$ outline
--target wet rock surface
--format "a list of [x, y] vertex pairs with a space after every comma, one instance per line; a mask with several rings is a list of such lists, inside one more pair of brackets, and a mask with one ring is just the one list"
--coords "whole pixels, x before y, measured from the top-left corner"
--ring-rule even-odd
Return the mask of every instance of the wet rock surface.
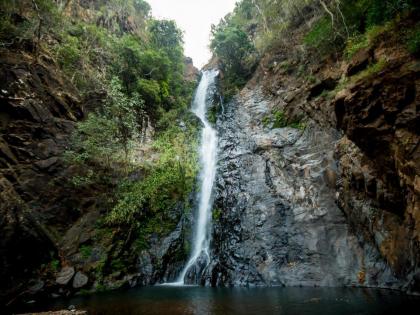
[[185, 251], [185, 244], [189, 242], [191, 237], [192, 215], [180, 215], [183, 211], [182, 207], [174, 210], [177, 211], [181, 218], [175, 230], [165, 237], [155, 237], [151, 240], [150, 249], [141, 251], [138, 255], [137, 267], [139, 271], [138, 281], [137, 285], [146, 285], [170, 282], [174, 282], [182, 269], [189, 253]]
[[[322, 64], [288, 50], [265, 56], [246, 88], [231, 102], [226, 104], [217, 124], [220, 135], [219, 166], [213, 213], [213, 260], [201, 281], [214, 285], [352, 285], [398, 288], [410, 293], [419, 293], [420, 213], [419, 97], [420, 93], [418, 59], [409, 54], [401, 42], [384, 38], [357, 53], [349, 60], [325, 60]], [[271, 129], [270, 118], [280, 112], [286, 126], [302, 120], [306, 125], [305, 131], [289, 128]], [[279, 66], [285, 58], [288, 62], [287, 72]], [[301, 75], [305, 67], [307, 71], [308, 79]]]
[[336, 204], [335, 186], [337, 166], [334, 156], [336, 142], [340, 137], [335, 128], [322, 128], [310, 120], [305, 131], [289, 127], [276, 129], [265, 128], [262, 122], [265, 115], [270, 112], [274, 104], [259, 88], [243, 90], [240, 96], [225, 106], [224, 114], [218, 119], [217, 126], [220, 138], [218, 172], [213, 213], [219, 214], [214, 217], [212, 262], [203, 277], [205, 283], [215, 285], [241, 285], [256, 286], [260, 285], [311, 286], [315, 285], [326, 286], [359, 285], [386, 287], [399, 287], [398, 283], [377, 249], [364, 239], [362, 235], [351, 230], [344, 214]]

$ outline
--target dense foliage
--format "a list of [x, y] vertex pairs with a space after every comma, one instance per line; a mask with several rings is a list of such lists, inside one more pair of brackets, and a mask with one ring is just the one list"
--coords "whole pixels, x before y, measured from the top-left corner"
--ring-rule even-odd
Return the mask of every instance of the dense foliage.
[[[350, 56], [362, 47], [366, 47], [378, 34], [387, 30], [386, 22], [418, 13], [420, 5], [416, 0], [261, 0], [242, 0], [236, 4], [234, 12], [228, 15], [212, 28], [211, 50], [219, 59], [225, 71], [225, 79], [223, 84], [224, 92], [228, 94], [233, 94], [237, 88], [242, 86], [253, 70], [258, 57], [282, 47], [301, 45], [307, 50], [311, 50], [322, 57], [332, 54], [340, 57], [346, 47], [346, 56]], [[407, 47], [414, 55], [419, 52], [418, 27], [412, 30], [394, 30], [401, 33], [401, 39], [407, 41]]]
[[[197, 127], [189, 117], [188, 109], [195, 83], [184, 81], [183, 35], [174, 21], [158, 20], [151, 17], [149, 4], [142, 0], [101, 0], [83, 3], [54, 0], [25, 0], [19, 1], [7, 0], [2, 2], [0, 14], [0, 44], [11, 49], [29, 49], [37, 58], [42, 55], [52, 56], [57, 64], [85, 100], [99, 99], [89, 110], [85, 119], [77, 124], [71, 146], [65, 155], [66, 161], [77, 168], [77, 172], [71, 179], [71, 184], [79, 188], [107, 184], [114, 190], [109, 196], [111, 209], [106, 223], [117, 224], [139, 225], [141, 220], [147, 220], [153, 217], [164, 218], [166, 212], [178, 203], [185, 204], [192, 189], [196, 173], [195, 141]], [[149, 138], [145, 144], [146, 130]]]
[[160, 217], [168, 215], [167, 210], [175, 207], [177, 203], [181, 203], [181, 206], [188, 207], [188, 202], [189, 194], [193, 189], [197, 168], [195, 150], [190, 150], [190, 146], [194, 147], [191, 141], [195, 142], [196, 134], [192, 132], [186, 132], [178, 126], [174, 126], [160, 134], [153, 144], [152, 150], [158, 155], [158, 160], [143, 164], [143, 180], [137, 181], [125, 181], [120, 184], [118, 195], [118, 202], [108, 218], [108, 222], [114, 223], [127, 224], [134, 222], [141, 223], [140, 219], [145, 217], [156, 216], [157, 212], [162, 215]]
[[247, 35], [243, 30], [236, 26], [231, 24], [226, 20], [219, 24], [217, 27], [213, 27], [212, 32], [213, 39], [210, 46], [212, 50], [222, 61], [227, 76], [225, 82], [229, 84], [226, 88], [234, 88], [237, 86], [241, 86], [245, 83], [251, 72], [255, 63], [254, 53], [255, 49]]
[[144, 117], [144, 102], [136, 92], [132, 96], [124, 95], [120, 80], [115, 77], [110, 83], [106, 105], [89, 114], [87, 119], [79, 123], [77, 127], [79, 131], [74, 134], [72, 150], [67, 151], [67, 157], [78, 163], [95, 162], [105, 168], [122, 161], [128, 162], [128, 155], [139, 140], [143, 125], [142, 117]]
[[[345, 0], [338, 1], [339, 5], [335, 6], [326, 6], [326, 12], [314, 25], [309, 31], [305, 37], [304, 41], [307, 46], [317, 49], [322, 54], [327, 54], [333, 52], [340, 53], [346, 45], [352, 55], [359, 47], [366, 46], [380, 33], [392, 30], [385, 24], [397, 18], [401, 18], [419, 10], [420, 6], [416, 1], [408, 0], [362, 0], [354, 1]], [[404, 30], [395, 30], [397, 32]]]

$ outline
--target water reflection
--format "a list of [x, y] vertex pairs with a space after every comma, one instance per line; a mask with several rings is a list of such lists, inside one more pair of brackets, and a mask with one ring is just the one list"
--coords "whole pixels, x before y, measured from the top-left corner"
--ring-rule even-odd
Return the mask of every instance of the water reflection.
[[68, 300], [58, 300], [51, 305], [35, 306], [24, 311], [59, 310], [74, 304], [78, 309], [87, 309], [90, 315], [127, 314], [151, 315], [160, 314], [224, 314], [309, 314], [313, 315], [362, 314], [412, 314], [414, 310], [420, 308], [420, 298], [401, 294], [396, 292], [380, 290], [341, 288], [265, 288], [239, 289], [188, 287], [149, 287], [140, 289], [122, 292], [113, 292], [87, 297], [80, 297]]

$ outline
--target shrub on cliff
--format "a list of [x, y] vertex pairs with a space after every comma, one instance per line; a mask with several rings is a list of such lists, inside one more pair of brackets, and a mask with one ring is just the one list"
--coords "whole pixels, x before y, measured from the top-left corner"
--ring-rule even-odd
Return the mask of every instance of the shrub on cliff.
[[222, 65], [225, 75], [223, 82], [223, 86], [225, 97], [235, 93], [237, 88], [242, 87], [253, 71], [257, 61], [255, 48], [247, 34], [228, 19], [215, 26], [212, 27], [212, 37], [210, 47], [213, 52], [219, 59]]
[[77, 130], [74, 134], [72, 149], [67, 152], [67, 156], [74, 162], [79, 163], [84, 163], [88, 161], [97, 163], [105, 167], [109, 167], [112, 163], [124, 161], [128, 162], [130, 150], [134, 143], [138, 138], [142, 128], [142, 118], [145, 114], [144, 109], [144, 102], [137, 93], [130, 97], [124, 94], [121, 84], [118, 78], [113, 78], [109, 85], [107, 101], [105, 106], [95, 112], [88, 114], [88, 117], [77, 125]]
[[418, 56], [420, 55], [420, 26], [416, 26], [418, 27], [410, 31], [407, 38], [407, 47], [411, 54]]
[[398, 16], [401, 18], [408, 16], [410, 12], [418, 11], [420, 7], [419, 1], [411, 0], [359, 0], [355, 1], [347, 0], [331, 2], [324, 2], [324, 13], [308, 32], [304, 39], [304, 43], [311, 48], [315, 48], [322, 54], [328, 54], [334, 52], [341, 52], [343, 48], [347, 45], [346, 56], [351, 56], [359, 49], [368, 46], [379, 32], [390, 31], [389, 22]]
[[107, 217], [107, 222], [111, 224], [121, 224], [138, 225], [147, 217], [153, 217], [158, 214], [161, 219], [168, 215], [167, 211], [172, 208], [178, 203], [180, 203], [186, 206], [190, 192], [192, 191], [197, 173], [197, 159], [196, 150], [197, 138], [196, 129], [190, 126], [186, 132], [177, 126], [172, 126], [171, 128], [159, 134], [152, 147], [154, 154], [157, 158], [154, 162], [145, 162], [139, 166], [144, 177], [140, 181], [122, 180], [119, 186], [116, 205]]

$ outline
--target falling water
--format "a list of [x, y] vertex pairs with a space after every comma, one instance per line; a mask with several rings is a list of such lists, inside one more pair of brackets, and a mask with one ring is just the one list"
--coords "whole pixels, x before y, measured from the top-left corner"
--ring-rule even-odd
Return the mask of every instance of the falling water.
[[185, 283], [184, 279], [187, 273], [203, 254], [208, 264], [210, 259], [209, 253], [211, 216], [211, 197], [213, 185], [215, 179], [216, 169], [217, 134], [208, 121], [206, 117], [206, 111], [207, 109], [206, 102], [209, 91], [209, 87], [213, 84], [218, 73], [215, 69], [203, 73], [202, 78], [196, 92], [195, 98], [193, 102], [192, 109], [194, 113], [202, 122], [204, 126], [202, 133], [200, 149], [200, 160], [202, 169], [200, 176], [201, 185], [198, 197], [199, 204], [195, 229], [194, 235], [192, 252], [188, 261], [175, 284], [181, 285]]

